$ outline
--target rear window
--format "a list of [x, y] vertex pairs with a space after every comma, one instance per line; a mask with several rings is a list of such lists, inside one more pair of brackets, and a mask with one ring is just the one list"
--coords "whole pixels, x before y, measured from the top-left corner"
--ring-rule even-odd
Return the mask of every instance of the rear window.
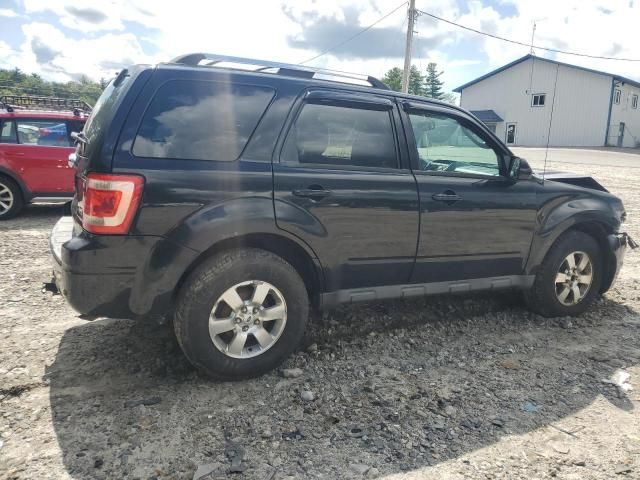
[[116, 79], [112, 80], [102, 93], [92, 110], [92, 112], [84, 127], [84, 133], [87, 140], [87, 144], [82, 151], [83, 156], [91, 156], [94, 152], [98, 152], [102, 145], [107, 128], [111, 122], [119, 106], [133, 79], [140, 72], [133, 69], [122, 71]]
[[232, 161], [239, 157], [274, 95], [272, 88], [217, 82], [176, 80], [168, 82], [158, 89], [143, 118], [133, 145], [133, 154], [140, 157]]

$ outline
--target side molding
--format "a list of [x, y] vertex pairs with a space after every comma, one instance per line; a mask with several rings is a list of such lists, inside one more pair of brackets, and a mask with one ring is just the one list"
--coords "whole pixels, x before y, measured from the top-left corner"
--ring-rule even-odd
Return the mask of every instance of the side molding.
[[528, 276], [508, 276], [488, 278], [482, 278], [460, 281], [440, 282], [417, 284], [394, 285], [356, 289], [341, 290], [325, 293], [321, 297], [321, 306], [326, 309], [340, 304], [419, 296], [424, 296], [451, 293], [461, 293], [488, 290], [498, 290], [512, 288], [526, 289], [532, 287], [535, 277], [530, 275]]

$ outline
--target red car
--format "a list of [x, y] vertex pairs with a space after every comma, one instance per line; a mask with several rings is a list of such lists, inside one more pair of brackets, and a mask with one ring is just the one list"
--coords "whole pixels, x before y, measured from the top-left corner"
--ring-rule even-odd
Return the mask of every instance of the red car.
[[5, 96], [0, 98], [0, 220], [9, 219], [18, 215], [26, 203], [65, 203], [72, 198], [74, 191], [74, 169], [68, 165], [68, 156], [74, 152], [74, 142], [71, 136], [71, 132], [81, 132], [91, 108], [82, 101], [42, 97], [29, 97]]

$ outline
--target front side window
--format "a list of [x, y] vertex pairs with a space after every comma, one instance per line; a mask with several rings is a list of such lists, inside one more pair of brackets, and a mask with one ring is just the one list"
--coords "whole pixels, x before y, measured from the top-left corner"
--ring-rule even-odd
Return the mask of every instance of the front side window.
[[425, 112], [411, 112], [409, 116], [416, 143], [420, 170], [427, 171], [496, 176], [500, 176], [500, 164], [498, 155], [479, 135], [452, 117], [437, 113]]
[[62, 120], [27, 120], [17, 119], [17, 134], [19, 143], [27, 145], [49, 146], [68, 147], [72, 145], [69, 138], [66, 121]]
[[638, 95], [634, 94], [632, 97], [632, 107], [633, 109], [637, 109], [638, 103]]
[[285, 144], [282, 157], [282, 161], [304, 164], [348, 166], [375, 168], [396, 168], [398, 164], [393, 130], [389, 110], [374, 110], [335, 105], [317, 104], [308, 103], [304, 105], [289, 133]]
[[133, 154], [139, 157], [231, 161], [237, 160], [274, 95], [274, 91], [269, 88], [258, 86], [216, 82], [176, 80], [166, 83], [157, 91], [143, 118], [133, 145]]
[[615, 104], [619, 104], [620, 103], [621, 95], [621, 90], [617, 89], [615, 89], [614, 96], [614, 102]]
[[545, 105], [546, 99], [546, 94], [533, 94], [532, 97], [532, 106], [541, 107]]
[[17, 143], [17, 139], [15, 129], [15, 123], [11, 120], [0, 121], [0, 143], [13, 143], [11, 144]]

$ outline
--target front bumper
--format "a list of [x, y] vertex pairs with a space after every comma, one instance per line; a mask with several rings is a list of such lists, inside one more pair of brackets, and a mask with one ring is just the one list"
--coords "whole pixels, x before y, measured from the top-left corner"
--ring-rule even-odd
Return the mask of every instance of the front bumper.
[[158, 236], [127, 236], [93, 235], [85, 231], [70, 217], [63, 217], [55, 224], [50, 237], [50, 244], [53, 260], [53, 275], [55, 284], [72, 308], [81, 314], [90, 317], [103, 316], [121, 318], [128, 318], [167, 313], [171, 303], [173, 292], [181, 276], [197, 253]]
[[609, 289], [617, 277], [622, 267], [625, 255], [629, 247], [633, 249], [637, 248], [636, 244], [627, 233], [619, 233], [617, 234], [612, 234], [607, 236], [607, 242], [609, 246], [609, 260], [608, 262], [609, 266], [607, 274], [603, 283], [602, 290], [603, 293]]

